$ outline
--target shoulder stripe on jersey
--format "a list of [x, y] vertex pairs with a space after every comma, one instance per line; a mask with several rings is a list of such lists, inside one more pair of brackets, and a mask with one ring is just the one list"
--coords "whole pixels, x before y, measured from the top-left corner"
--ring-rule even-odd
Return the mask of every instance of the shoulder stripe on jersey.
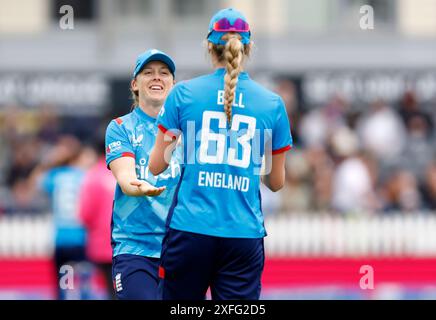
[[272, 153], [273, 155], [282, 153], [291, 149], [292, 148], [289, 144], [288, 146], [286, 146], [282, 148], [275, 150], [272, 151]]
[[172, 133], [162, 125], [160, 124], [159, 123], [158, 127], [163, 133], [169, 136], [174, 140], [178, 137]]
[[[121, 157], [131, 157], [135, 159], [135, 155], [133, 153], [129, 152], [125, 152], [121, 154]], [[107, 169], [111, 170], [110, 168], [110, 164], [107, 164]]]
[[122, 120], [121, 118], [116, 118], [115, 121], [120, 125], [121, 125], [123, 121]]
[[159, 266], [158, 270], [158, 274], [159, 278], [164, 279], [165, 277], [165, 269], [161, 266]]
[[126, 152], [122, 153], [121, 157], [130, 157], [135, 158], [135, 155], [133, 153], [129, 152]]

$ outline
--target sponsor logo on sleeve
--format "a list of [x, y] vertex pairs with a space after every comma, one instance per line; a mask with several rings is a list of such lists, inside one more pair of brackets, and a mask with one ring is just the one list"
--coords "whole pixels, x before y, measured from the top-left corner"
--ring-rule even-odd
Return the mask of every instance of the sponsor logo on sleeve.
[[106, 151], [107, 153], [111, 153], [116, 151], [120, 149], [121, 149], [121, 141], [116, 141], [111, 143], [107, 146]]

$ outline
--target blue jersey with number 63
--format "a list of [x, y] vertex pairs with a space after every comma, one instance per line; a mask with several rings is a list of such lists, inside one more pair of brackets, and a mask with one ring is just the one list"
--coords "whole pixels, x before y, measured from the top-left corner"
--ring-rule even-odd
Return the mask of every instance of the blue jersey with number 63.
[[260, 171], [263, 157], [289, 150], [292, 145], [292, 140], [289, 121], [284, 104], [281, 98], [254, 81], [243, 71], [239, 76], [232, 111], [232, 122], [228, 125], [224, 107], [224, 83], [225, 69], [218, 69], [212, 74], [203, 76], [177, 84], [172, 90], [166, 100], [157, 121], [159, 128], [167, 134], [182, 133], [185, 165], [168, 219], [169, 226], [174, 229], [219, 237], [248, 238], [260, 238], [266, 235], [261, 207], [260, 190]]

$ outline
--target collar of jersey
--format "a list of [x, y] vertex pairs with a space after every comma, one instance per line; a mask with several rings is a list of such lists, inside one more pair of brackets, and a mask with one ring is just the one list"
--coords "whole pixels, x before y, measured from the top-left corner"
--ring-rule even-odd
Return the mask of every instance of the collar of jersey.
[[134, 110], [134, 111], [140, 118], [151, 122], [155, 122], [156, 120], [156, 118], [154, 118], [145, 113], [139, 106], [136, 106]]
[[[214, 74], [217, 75], [222, 76], [224, 75], [226, 71], [225, 68], [218, 68], [215, 72]], [[243, 71], [241, 73], [240, 71], [239, 79], [247, 79], [249, 78], [248, 73], [247, 73]]]

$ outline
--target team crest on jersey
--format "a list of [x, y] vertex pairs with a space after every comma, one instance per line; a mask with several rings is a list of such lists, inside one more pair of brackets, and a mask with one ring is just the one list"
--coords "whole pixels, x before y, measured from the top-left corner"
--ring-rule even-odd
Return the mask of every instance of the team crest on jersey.
[[143, 138], [144, 138], [143, 134], [141, 134], [138, 136], [136, 137], [133, 133], [132, 135], [132, 143], [133, 147], [141, 146], [142, 144]]

